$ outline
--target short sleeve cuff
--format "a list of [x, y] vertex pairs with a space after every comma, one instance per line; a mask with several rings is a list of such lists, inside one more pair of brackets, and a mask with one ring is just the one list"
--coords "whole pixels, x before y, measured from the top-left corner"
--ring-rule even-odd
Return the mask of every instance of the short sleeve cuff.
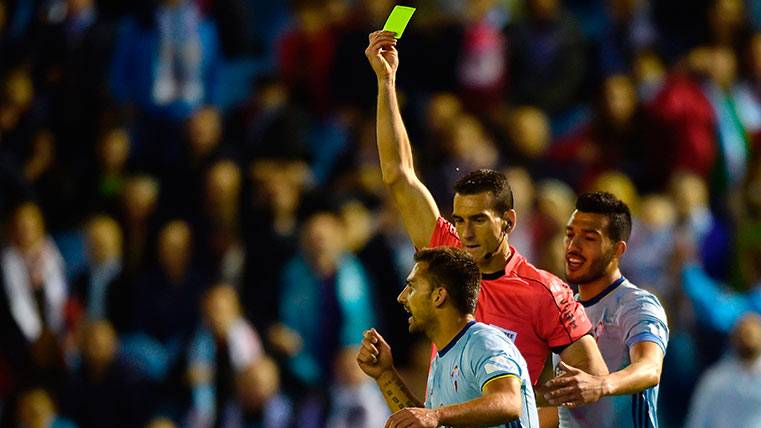
[[654, 342], [660, 347], [664, 354], [666, 353], [666, 345], [663, 340], [659, 337], [649, 332], [643, 332], [629, 338], [626, 342], [627, 347], [631, 348], [630, 347], [637, 343], [644, 342]]
[[494, 376], [490, 377], [484, 381], [481, 385], [481, 391], [483, 392], [484, 388], [491, 382], [495, 380], [509, 377], [513, 377], [519, 380], [520, 381], [521, 379], [519, 375], [514, 373], [504, 373], [500, 374], [495, 374]]

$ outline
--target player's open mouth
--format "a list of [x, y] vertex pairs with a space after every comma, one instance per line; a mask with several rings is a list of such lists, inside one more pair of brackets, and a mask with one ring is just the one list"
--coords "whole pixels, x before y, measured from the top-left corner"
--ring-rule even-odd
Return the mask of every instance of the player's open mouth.
[[410, 309], [405, 305], [403, 307], [406, 312], [411, 315], [408, 318], [408, 323], [412, 323], [413, 317]]
[[570, 255], [572, 256], [566, 256], [566, 263], [569, 269], [570, 270], [574, 270], [578, 269], [584, 264], [585, 260], [584, 258], [577, 256]]

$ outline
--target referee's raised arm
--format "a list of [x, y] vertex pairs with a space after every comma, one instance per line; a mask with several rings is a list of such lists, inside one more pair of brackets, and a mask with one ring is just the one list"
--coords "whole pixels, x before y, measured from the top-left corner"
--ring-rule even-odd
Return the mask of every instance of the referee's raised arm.
[[418, 248], [427, 247], [439, 216], [439, 210], [430, 192], [419, 179], [415, 172], [412, 151], [407, 132], [402, 119], [397, 99], [395, 80], [399, 62], [394, 33], [386, 31], [377, 31], [369, 34], [369, 44], [365, 53], [376, 75], [378, 84], [377, 117], [376, 131], [381, 170], [384, 182], [392, 193], [406, 229], [414, 245]]

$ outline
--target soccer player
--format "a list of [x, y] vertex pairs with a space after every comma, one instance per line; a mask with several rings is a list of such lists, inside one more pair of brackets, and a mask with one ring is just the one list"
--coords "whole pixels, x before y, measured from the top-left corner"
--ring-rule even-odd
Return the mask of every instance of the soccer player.
[[438, 348], [429, 373], [425, 408], [410, 392], [394, 368], [390, 347], [375, 329], [367, 330], [356, 360], [361, 369], [376, 380], [391, 410], [395, 412], [386, 423], [386, 427], [491, 426], [538, 427], [537, 410], [525, 361], [513, 343], [498, 328], [476, 322], [473, 315], [480, 286], [480, 271], [474, 260], [462, 250], [447, 247], [420, 250], [415, 256], [416, 263], [407, 279], [406, 286], [397, 299], [411, 315], [408, 320], [410, 332], [423, 332]]
[[568, 281], [579, 286], [578, 298], [594, 326], [594, 334], [606, 363], [614, 372], [603, 376], [593, 375], [563, 362], [558, 363], [563, 375], [547, 382], [548, 392], [545, 397], [552, 405], [563, 405], [559, 410], [560, 427], [658, 427], [656, 407], [661, 370], [669, 335], [665, 311], [655, 296], [629, 282], [619, 271], [619, 262], [627, 247], [626, 243], [631, 231], [631, 215], [627, 205], [608, 192], [582, 194], [577, 200], [576, 209], [567, 224], [565, 242], [566, 261], [565, 268]]
[[592, 373], [602, 375], [608, 372], [591, 333], [591, 325], [581, 306], [574, 300], [572, 291], [562, 280], [547, 272], [537, 269], [509, 245], [509, 235], [517, 223], [510, 186], [503, 174], [488, 169], [469, 173], [456, 184], [453, 208], [454, 225], [442, 218], [430, 192], [416, 176], [411, 148], [396, 98], [395, 82], [398, 65], [397, 41], [391, 32], [377, 31], [369, 35], [369, 45], [365, 53], [376, 75], [378, 84], [377, 119], [377, 139], [382, 175], [396, 202], [408, 234], [417, 248], [445, 246], [461, 247], [475, 259], [482, 274], [481, 290], [474, 317], [479, 321], [497, 326], [514, 341], [527, 363], [532, 383], [537, 384], [540, 374], [552, 351], [558, 353], [564, 362]]

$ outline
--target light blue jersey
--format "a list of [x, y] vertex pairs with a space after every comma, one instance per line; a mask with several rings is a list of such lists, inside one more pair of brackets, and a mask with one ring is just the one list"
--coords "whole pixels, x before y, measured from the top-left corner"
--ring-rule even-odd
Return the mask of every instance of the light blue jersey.
[[466, 402], [482, 396], [482, 390], [487, 383], [498, 378], [513, 376], [521, 380], [522, 411], [520, 419], [498, 426], [503, 427], [535, 428], [539, 426], [533, 390], [525, 361], [513, 343], [504, 333], [492, 326], [471, 321], [448, 345], [438, 352], [432, 363], [428, 379], [425, 408], [434, 408]]
[[[665, 353], [669, 335], [665, 311], [654, 295], [637, 287], [622, 277], [593, 299], [582, 303], [592, 324], [599, 349], [610, 371], [618, 371], [630, 365], [629, 348], [639, 342], [655, 342]], [[623, 428], [658, 427], [656, 409], [658, 385], [636, 394], [604, 397], [596, 403], [574, 409], [559, 408], [560, 426], [564, 428], [587, 427], [610, 427]]]

